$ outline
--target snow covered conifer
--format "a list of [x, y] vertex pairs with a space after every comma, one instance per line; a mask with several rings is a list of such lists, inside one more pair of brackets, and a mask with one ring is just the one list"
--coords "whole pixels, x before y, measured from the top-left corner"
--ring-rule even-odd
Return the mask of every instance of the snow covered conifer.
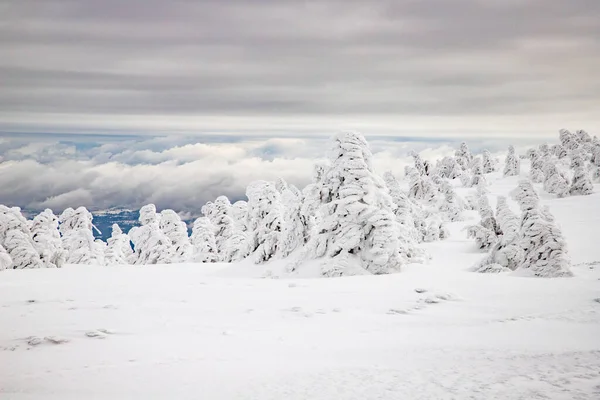
[[409, 154], [414, 160], [414, 166], [419, 175], [427, 175], [425, 169], [425, 165], [419, 154], [413, 151], [412, 150]]
[[481, 181], [485, 182], [484, 172], [483, 165], [481, 158], [477, 157], [475, 157], [472, 161], [472, 170], [473, 174], [472, 179], [471, 186], [479, 186]]
[[192, 255], [192, 246], [189, 238], [186, 224], [181, 219], [177, 213], [170, 209], [161, 211], [160, 216], [159, 229], [170, 239], [172, 250], [171, 248], [172, 263], [180, 263], [188, 261]]
[[444, 196], [444, 200], [440, 207], [440, 211], [445, 212], [447, 216], [449, 221], [460, 221], [462, 218], [462, 211], [464, 208], [461, 200], [456, 193], [454, 189], [450, 183], [446, 181], [443, 181], [440, 187], [442, 192]]
[[59, 230], [61, 231], [63, 248], [68, 252], [67, 264], [104, 265], [104, 252], [99, 248], [99, 244], [95, 242], [93, 234], [93, 215], [84, 207], [80, 207], [75, 210], [71, 208], [65, 209], [59, 218]]
[[559, 133], [559, 136], [562, 146], [569, 151], [577, 149], [579, 146], [579, 139], [576, 134], [574, 134], [565, 129], [561, 129]]
[[505, 160], [505, 165], [503, 173], [504, 176], [515, 176], [519, 175], [520, 171], [520, 159], [516, 156], [514, 147], [511, 145], [508, 149], [508, 153]]
[[469, 149], [467, 144], [464, 142], [462, 142], [459, 149], [455, 153], [455, 160], [462, 168], [464, 170], [468, 169], [473, 159], [473, 156]]
[[226, 196], [219, 196], [214, 203], [208, 201], [202, 208], [202, 213], [209, 218], [212, 224], [215, 228], [215, 238], [217, 247], [218, 261], [226, 261], [228, 251], [227, 246], [228, 240], [234, 233], [236, 229], [235, 223], [232, 217], [229, 215], [231, 210], [231, 204], [229, 200]]
[[567, 156], [568, 154], [565, 148], [560, 144], [554, 144], [550, 149], [550, 153], [560, 159], [561, 159]]
[[230, 211], [230, 215], [234, 222], [235, 229], [245, 232], [247, 231], [248, 219], [248, 205], [246, 201], [240, 200], [231, 205]]
[[44, 263], [48, 267], [61, 267], [66, 261], [68, 254], [63, 248], [62, 242], [58, 228], [58, 218], [49, 208], [34, 217], [31, 226], [31, 233], [34, 246], [40, 255]]
[[7, 207], [0, 204], [0, 246], [3, 246], [12, 260], [12, 264], [11, 268], [40, 268], [44, 266], [39, 254], [35, 248], [34, 243], [31, 237], [31, 232], [27, 221], [23, 216], [19, 207]]
[[172, 259], [172, 250], [171, 241], [162, 231], [159, 226], [160, 215], [156, 213], [156, 208], [154, 204], [149, 204], [141, 207], [139, 219], [141, 226], [131, 228], [128, 234], [134, 246], [134, 254], [131, 258], [133, 264], [139, 265], [158, 264], [169, 263]]
[[4, 247], [0, 244], [0, 271], [6, 269], [11, 269], [13, 264], [12, 265], [12, 260], [10, 256]]
[[573, 180], [570, 187], [569, 192], [572, 195], [588, 195], [593, 193], [593, 185], [586, 169], [584, 159], [578, 154], [574, 154], [572, 161], [572, 165], [574, 169], [574, 173]]
[[563, 197], [569, 194], [569, 182], [568, 178], [565, 173], [561, 170], [559, 170], [554, 162], [548, 161], [544, 166], [544, 183], [543, 187], [546, 192], [555, 194], [559, 197]]
[[520, 181], [518, 186], [510, 193], [518, 203], [522, 211], [519, 238], [519, 245], [524, 254], [523, 261], [517, 269], [529, 271], [533, 276], [547, 277], [571, 276], [569, 269], [570, 265], [565, 242], [560, 231], [553, 221], [544, 215], [539, 206], [539, 197], [530, 181]]
[[206, 217], [201, 217], [196, 219], [193, 225], [191, 239], [193, 250], [193, 260], [196, 262], [206, 263], [215, 262], [218, 260], [218, 251], [215, 238], [215, 229], [210, 220]]
[[496, 169], [495, 163], [494, 162], [494, 158], [493, 160], [491, 154], [487, 149], [483, 151], [483, 163], [482, 167], [483, 169], [483, 173], [486, 174], [494, 172]]
[[435, 202], [437, 198], [438, 189], [431, 179], [425, 175], [420, 175], [416, 169], [409, 170], [409, 186], [408, 197], [426, 204], [431, 204]]
[[44, 265], [38, 253], [35, 249], [29, 236], [19, 229], [12, 229], [7, 232], [5, 242], [6, 249], [8, 252], [12, 260], [14, 269], [37, 268], [42, 268]]
[[255, 181], [250, 184], [246, 190], [246, 194], [248, 198], [249, 230], [252, 236], [250, 249], [255, 253], [255, 263], [261, 263], [270, 260], [276, 255], [281, 238], [281, 234], [283, 227], [283, 212], [279, 193], [273, 183], [265, 181]]
[[318, 229], [317, 244], [313, 247], [319, 250], [315, 257], [326, 256], [333, 259], [333, 265], [329, 265], [324, 272], [328, 276], [348, 273], [346, 262], [354, 257], [359, 259], [364, 269], [375, 274], [387, 273], [398, 269], [402, 260], [401, 247], [397, 231], [398, 227], [393, 213], [394, 205], [383, 180], [374, 174], [372, 167], [372, 155], [365, 139], [361, 134], [354, 132], [343, 132], [335, 135], [330, 156], [331, 166], [325, 173], [322, 186], [323, 204], [321, 211], [323, 218]]
[[281, 237], [280, 251], [282, 256], [285, 257], [298, 248], [303, 246], [308, 235], [307, 228], [304, 223], [304, 220], [301, 214], [302, 198], [302, 194], [294, 185], [287, 185], [281, 193], [281, 199], [283, 207], [283, 218], [284, 222]]
[[133, 254], [133, 250], [131, 248], [129, 236], [123, 233], [118, 224], [112, 224], [112, 230], [111, 237], [107, 241], [107, 246], [105, 252], [105, 261], [107, 265], [117, 265], [128, 264]]

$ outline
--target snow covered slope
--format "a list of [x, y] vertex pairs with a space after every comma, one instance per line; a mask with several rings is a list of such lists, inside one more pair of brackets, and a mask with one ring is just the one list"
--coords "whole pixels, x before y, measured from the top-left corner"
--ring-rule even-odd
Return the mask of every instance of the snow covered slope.
[[[557, 199], [542, 195], [543, 204], [548, 204], [568, 241], [575, 276], [571, 278], [540, 279], [516, 277], [510, 274], [477, 274], [467, 270], [483, 257], [461, 228], [474, 221], [452, 223], [450, 239], [424, 245], [433, 258], [427, 265], [406, 265], [400, 274], [329, 279], [306, 279], [314, 269], [310, 263], [291, 275], [285, 272], [287, 262], [277, 261], [258, 266], [247, 261], [237, 264], [106, 267], [68, 266], [62, 269], [18, 270], [3, 271], [0, 277], [0, 393], [1, 399], [350, 399], [600, 399], [600, 243], [597, 230], [600, 225], [600, 188], [597, 184], [595, 195]], [[492, 206], [496, 195], [506, 194], [517, 183], [517, 177], [498, 180], [489, 187]]]

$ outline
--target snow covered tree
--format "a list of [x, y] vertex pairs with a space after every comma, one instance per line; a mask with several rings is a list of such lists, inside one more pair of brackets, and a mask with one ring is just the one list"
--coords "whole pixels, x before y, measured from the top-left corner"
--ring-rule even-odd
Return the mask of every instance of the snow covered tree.
[[4, 247], [0, 244], [0, 271], [6, 269], [11, 269], [13, 265], [12, 260], [10, 256]]
[[283, 220], [284, 222], [281, 237], [280, 251], [282, 256], [285, 257], [298, 248], [304, 245], [308, 235], [307, 228], [304, 224], [304, 220], [301, 214], [302, 198], [302, 194], [294, 185], [287, 185], [281, 192], [281, 199], [283, 207]]
[[414, 209], [416, 207], [401, 188], [399, 183], [393, 174], [389, 171], [382, 176], [388, 188], [392, 201], [396, 207], [395, 210], [396, 219], [400, 225], [400, 236], [405, 239], [409, 238], [417, 242], [423, 241], [423, 236], [420, 232], [420, 228], [424, 221], [420, 222], [415, 221], [420, 218], [420, 213], [416, 213]]
[[72, 264], [99, 265], [104, 265], [104, 252], [99, 243], [96, 243], [93, 234], [93, 215], [84, 207], [80, 207], [75, 210], [71, 208], [65, 209], [59, 218], [59, 229], [62, 235], [62, 243], [63, 247], [68, 253], [67, 263]]
[[481, 272], [500, 272], [503, 270], [513, 270], [517, 269], [524, 259], [524, 253], [519, 244], [519, 233], [520, 225], [519, 218], [509, 209], [505, 196], [500, 196], [497, 203], [496, 218], [502, 234], [497, 242], [492, 248], [488, 256], [480, 263], [476, 267], [476, 271]]
[[445, 156], [442, 160], [439, 160], [436, 166], [436, 170], [439, 175], [444, 178], [453, 179], [458, 178], [462, 173], [462, 169], [460, 165], [456, 161], [454, 157], [449, 156]]
[[414, 166], [419, 175], [427, 175], [425, 169], [425, 165], [419, 154], [413, 151], [412, 151], [408, 154], [413, 158], [414, 162]]
[[35, 216], [31, 224], [31, 233], [34, 246], [40, 255], [42, 260], [46, 266], [52, 268], [56, 267], [60, 268], [66, 261], [68, 256], [67, 251], [63, 249], [62, 242], [58, 228], [58, 218], [49, 208]]
[[193, 247], [193, 259], [195, 262], [206, 263], [216, 262], [218, 259], [218, 251], [215, 236], [215, 228], [207, 217], [201, 217], [196, 219], [193, 225], [191, 238], [191, 242]]
[[447, 181], [443, 181], [440, 187], [444, 197], [443, 201], [440, 207], [440, 211], [445, 213], [449, 221], [460, 221], [462, 218], [462, 212], [464, 208], [462, 201], [455, 191], [451, 184]]
[[436, 217], [434, 218], [429, 218], [427, 221], [427, 228], [426, 233], [424, 237], [424, 242], [431, 242], [446, 239], [449, 235], [444, 223], [441, 218]]
[[248, 205], [246, 201], [240, 200], [231, 205], [229, 213], [234, 222], [235, 228], [240, 231], [245, 232], [247, 231], [248, 219]]
[[111, 237], [107, 241], [107, 246], [105, 252], [105, 261], [107, 265], [119, 265], [128, 264], [133, 254], [133, 250], [131, 248], [129, 236], [123, 233], [118, 224], [112, 224], [112, 230]]
[[539, 206], [539, 197], [530, 181], [520, 181], [518, 187], [510, 193], [518, 203], [522, 211], [519, 238], [519, 245], [524, 254], [523, 261], [517, 269], [526, 271], [534, 276], [547, 277], [571, 276], [569, 269], [570, 263], [567, 253], [565, 241], [559, 229], [553, 222], [543, 215]]
[[189, 238], [186, 224], [181, 219], [177, 213], [170, 209], [161, 211], [160, 216], [159, 229], [171, 240], [171, 247], [172, 263], [181, 263], [189, 261], [192, 255], [192, 246]]
[[469, 149], [468, 145], [464, 142], [462, 142], [459, 149], [455, 153], [455, 160], [461, 167], [464, 170], [468, 169], [473, 159], [473, 156]]
[[375, 274], [387, 273], [399, 269], [402, 260], [400, 242], [398, 238], [398, 226], [393, 212], [394, 206], [383, 180], [374, 173], [372, 167], [372, 155], [365, 139], [361, 134], [354, 132], [342, 132], [335, 136], [330, 156], [331, 165], [323, 177], [322, 197], [323, 205], [320, 210], [323, 216], [318, 230], [317, 243], [312, 247], [317, 249], [316, 257], [327, 256], [331, 263], [323, 272], [328, 276], [348, 273], [344, 269], [351, 258], [359, 258], [363, 269]]
[[246, 190], [246, 194], [248, 198], [249, 232], [251, 233], [251, 252], [255, 252], [255, 263], [261, 263], [270, 260], [277, 254], [280, 243], [283, 226], [283, 212], [281, 202], [280, 195], [273, 183], [265, 181], [255, 181], [250, 184]]
[[409, 186], [408, 197], [426, 204], [436, 203], [438, 191], [436, 186], [428, 176], [424, 175], [420, 175], [416, 169], [409, 171]]
[[172, 249], [171, 240], [162, 231], [159, 226], [160, 215], [156, 213], [156, 208], [154, 204], [149, 204], [141, 207], [139, 219], [141, 226], [131, 228], [128, 234], [134, 246], [134, 254], [131, 258], [131, 263], [138, 265], [161, 264], [170, 263], [173, 257], [171, 253]]
[[483, 159], [483, 164], [482, 166], [483, 170], [483, 174], [486, 174], [494, 172], [496, 170], [496, 166], [494, 160], [491, 155], [491, 154], [488, 150], [484, 150], [482, 155]]
[[485, 195], [480, 195], [478, 199], [478, 209], [481, 219], [479, 224], [470, 226], [467, 228], [468, 236], [474, 238], [476, 241], [479, 249], [486, 250], [493, 246], [498, 241], [498, 236], [502, 234], [489, 203], [488, 197]]
[[575, 134], [576, 135], [579, 142], [582, 143], [588, 143], [592, 142], [592, 139], [590, 135], [584, 130], [577, 130]]
[[482, 161], [480, 157], [475, 157], [472, 161], [472, 170], [473, 174], [472, 179], [471, 186], [477, 186], [479, 185], [481, 181], [485, 181], [483, 165]]
[[532, 157], [530, 173], [530, 178], [532, 182], [537, 183], [542, 183], [544, 180], [544, 166], [548, 160], [537, 150]]
[[505, 165], [503, 173], [504, 176], [518, 176], [520, 172], [520, 159], [516, 156], [514, 147], [511, 145], [508, 149], [508, 153], [505, 160]]
[[580, 143], [579, 144], [579, 139], [576, 134], [574, 134], [565, 129], [561, 129], [559, 133], [559, 137], [562, 145], [568, 151], [574, 150], [578, 148]]
[[211, 222], [215, 229], [215, 237], [217, 248], [218, 261], [226, 261], [228, 252], [227, 245], [229, 238], [233, 235], [236, 230], [235, 222], [229, 214], [231, 209], [231, 204], [229, 200], [226, 196], [219, 196], [214, 203], [210, 202], [206, 203], [206, 205], [202, 207], [202, 212]]
[[23, 216], [19, 207], [7, 207], [0, 204], [0, 246], [3, 246], [12, 260], [12, 268], [20, 269], [21, 268], [40, 268], [44, 266], [39, 254], [35, 248], [34, 243], [31, 237], [31, 232], [27, 221]]
[[559, 159], [561, 159], [567, 156], [568, 154], [565, 148], [560, 144], [554, 144], [550, 149], [550, 153], [555, 156]]
[[41, 259], [38, 252], [35, 249], [29, 236], [20, 230], [18, 229], [12, 229], [7, 232], [4, 244], [12, 260], [14, 269], [37, 268], [41, 268], [45, 266]]
[[555, 162], [549, 161], [544, 166], [544, 182], [543, 187], [546, 192], [550, 193], [555, 194], [559, 197], [563, 197], [569, 194], [569, 181], [567, 175], [561, 170], [557, 167]]
[[574, 154], [572, 161], [572, 166], [574, 170], [574, 174], [570, 189], [569, 190], [569, 194], [574, 195], [588, 195], [593, 193], [593, 185], [586, 169], [584, 159], [578, 154]]

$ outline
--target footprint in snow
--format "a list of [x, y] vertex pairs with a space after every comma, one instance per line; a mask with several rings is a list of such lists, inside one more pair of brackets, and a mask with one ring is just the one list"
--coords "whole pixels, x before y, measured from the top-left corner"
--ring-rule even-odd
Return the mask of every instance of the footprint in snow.
[[108, 329], [104, 329], [102, 328], [100, 329], [93, 330], [85, 333], [86, 336], [92, 338], [105, 339], [108, 335], [116, 333], [113, 331]]

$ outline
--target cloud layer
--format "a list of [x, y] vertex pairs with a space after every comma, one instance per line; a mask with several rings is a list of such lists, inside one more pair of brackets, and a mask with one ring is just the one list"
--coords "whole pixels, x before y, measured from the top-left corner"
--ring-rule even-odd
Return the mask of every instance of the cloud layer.
[[[200, 142], [197, 137], [150, 137], [116, 138], [78, 136], [75, 141], [73, 136], [36, 138], [19, 136], [0, 138], [0, 203], [34, 210], [48, 208], [60, 213], [66, 207], [85, 206], [95, 211], [113, 207], [137, 209], [142, 205], [152, 202], [160, 209], [170, 208], [196, 216], [204, 203], [226, 194], [232, 201], [244, 198], [247, 185], [255, 179], [274, 180], [281, 177], [302, 188], [310, 181], [315, 161], [326, 157], [329, 144], [328, 139], [310, 138], [246, 138], [242, 140], [227, 137], [217, 138], [205, 138]], [[453, 153], [459, 142], [434, 140], [424, 141], [414, 138], [392, 139], [384, 137], [370, 137], [369, 142], [374, 155], [374, 168], [381, 174], [389, 169], [401, 178], [405, 166], [411, 162], [408, 152], [413, 149], [432, 162], [442, 157]], [[470, 141], [471, 151], [480, 152], [485, 148], [503, 153], [508, 144], [505, 140]], [[526, 145], [522, 142], [512, 142], [521, 147]]]
[[11, 0], [0, 3], [0, 132], [141, 132], [217, 133], [314, 134], [345, 127], [356, 128], [379, 134], [463, 135], [550, 135], [563, 126], [577, 126], [593, 132], [600, 129], [597, 107], [600, 102], [600, 4], [597, 0], [434, 0], [426, 1], [404, 0], [243, 1], [91, 0]]

